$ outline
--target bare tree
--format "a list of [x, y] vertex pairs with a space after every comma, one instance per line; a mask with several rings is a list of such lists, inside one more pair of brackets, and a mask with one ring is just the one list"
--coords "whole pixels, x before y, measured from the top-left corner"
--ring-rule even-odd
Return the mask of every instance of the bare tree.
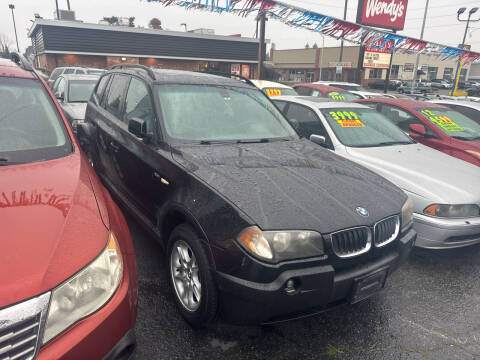
[[158, 18], [152, 18], [149, 23], [148, 26], [153, 29], [161, 30], [162, 29], [161, 22]]
[[10, 38], [5, 35], [0, 33], [0, 57], [7, 58], [11, 57], [10, 56], [10, 51], [13, 47], [13, 42]]

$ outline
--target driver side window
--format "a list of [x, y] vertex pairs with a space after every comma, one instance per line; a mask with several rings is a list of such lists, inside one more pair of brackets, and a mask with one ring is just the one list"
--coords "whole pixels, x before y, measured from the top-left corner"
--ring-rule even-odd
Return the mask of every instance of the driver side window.
[[149, 133], [153, 132], [154, 113], [150, 96], [147, 86], [141, 81], [135, 78], [131, 80], [126, 98], [124, 119], [127, 124], [133, 118], [138, 118], [145, 121], [147, 132]]
[[321, 121], [314, 111], [302, 105], [294, 103], [290, 103], [287, 111], [286, 116], [289, 121], [296, 130], [299, 136], [309, 139], [310, 135], [314, 134], [315, 135], [324, 136], [327, 140], [327, 144], [329, 138], [328, 134]]
[[405, 132], [411, 131], [409, 127], [411, 124], [419, 124], [424, 125], [422, 122], [408, 112], [404, 110], [397, 107], [385, 104], [381, 104], [379, 111], [396, 125]]

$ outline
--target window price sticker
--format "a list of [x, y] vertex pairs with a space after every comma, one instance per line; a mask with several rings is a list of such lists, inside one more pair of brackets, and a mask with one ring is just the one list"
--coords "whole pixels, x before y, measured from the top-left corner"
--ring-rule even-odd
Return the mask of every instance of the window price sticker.
[[439, 116], [430, 110], [426, 109], [425, 109], [420, 112], [428, 119], [432, 122], [439, 126], [446, 131], [449, 132], [464, 131], [464, 129], [462, 128], [447, 116]]
[[277, 96], [281, 96], [282, 95], [282, 91], [279, 89], [266, 89], [266, 92], [269, 97]]
[[360, 120], [355, 112], [351, 111], [332, 111], [330, 112], [329, 113], [331, 117], [336, 121], [344, 128], [348, 128], [365, 127], [365, 126]]
[[331, 92], [327, 95], [332, 99], [338, 101], [346, 101], [346, 100], [345, 96], [337, 92]]

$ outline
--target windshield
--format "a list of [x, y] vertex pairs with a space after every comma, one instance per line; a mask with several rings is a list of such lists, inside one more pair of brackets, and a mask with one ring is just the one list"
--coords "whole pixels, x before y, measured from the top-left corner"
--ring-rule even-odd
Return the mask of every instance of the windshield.
[[345, 92], [344, 92], [331, 91], [326, 93], [326, 97], [330, 98], [335, 101], [350, 102], [355, 100], [362, 99], [362, 97], [356, 94]]
[[480, 140], [480, 124], [469, 118], [457, 111], [445, 108], [417, 108], [416, 111], [421, 113], [425, 118], [433, 123], [436, 127], [449, 136], [462, 140], [471, 141]]
[[333, 83], [335, 84], [331, 84], [331, 86], [342, 89], [352, 91], [367, 91], [366, 89], [359, 85], [353, 84], [341, 84]]
[[353, 147], [372, 147], [405, 144], [410, 144], [414, 142], [404, 133], [384, 116], [375, 110], [367, 108], [354, 108], [340, 107], [336, 108], [321, 109], [322, 112], [339, 141], [346, 146]]
[[39, 81], [24, 79], [0, 77], [0, 166], [10, 164], [31, 162], [51, 159], [63, 156], [72, 152], [72, 146], [69, 140], [63, 123], [56, 109]]
[[246, 141], [282, 138], [297, 138], [295, 132], [281, 113], [259, 90], [237, 87], [193, 85], [180, 85], [158, 86], [158, 92], [166, 131], [170, 137], [183, 141]]
[[104, 72], [104, 70], [87, 70], [87, 74], [90, 75], [102, 75]]
[[263, 89], [267, 95], [271, 97], [276, 96], [297, 96], [298, 94], [294, 89], [290, 88], [284, 88], [276, 87], [274, 88], [263, 88]]
[[69, 83], [68, 98], [68, 102], [88, 102], [89, 99], [92, 93], [97, 81], [95, 80], [70, 80]]

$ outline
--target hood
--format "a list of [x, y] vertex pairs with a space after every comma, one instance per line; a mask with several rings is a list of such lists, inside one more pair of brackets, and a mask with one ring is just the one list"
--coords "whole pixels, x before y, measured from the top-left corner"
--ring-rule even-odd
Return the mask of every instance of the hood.
[[[235, 205], [264, 230], [315, 230], [325, 234], [344, 228], [362, 225], [370, 225], [387, 216], [399, 213], [407, 196], [393, 184], [364, 168], [306, 140], [280, 142], [243, 144], [179, 146], [172, 151], [174, 159]], [[370, 214], [367, 218], [356, 213], [356, 207], [364, 207]]]
[[0, 167], [0, 308], [40, 294], [50, 290], [73, 275], [95, 258], [106, 245], [108, 232], [101, 219], [86, 167], [87, 165], [78, 152], [63, 158], [35, 163]]
[[87, 103], [62, 103], [62, 107], [63, 111], [67, 114], [67, 117], [73, 120], [84, 120], [85, 118]]
[[383, 147], [361, 148], [347, 148], [348, 158], [365, 166], [386, 178], [401, 188], [429, 200], [433, 203], [460, 204], [476, 203], [480, 202], [480, 187], [478, 187], [478, 179], [480, 179], [480, 168], [448, 155], [420, 144], [412, 144]]

